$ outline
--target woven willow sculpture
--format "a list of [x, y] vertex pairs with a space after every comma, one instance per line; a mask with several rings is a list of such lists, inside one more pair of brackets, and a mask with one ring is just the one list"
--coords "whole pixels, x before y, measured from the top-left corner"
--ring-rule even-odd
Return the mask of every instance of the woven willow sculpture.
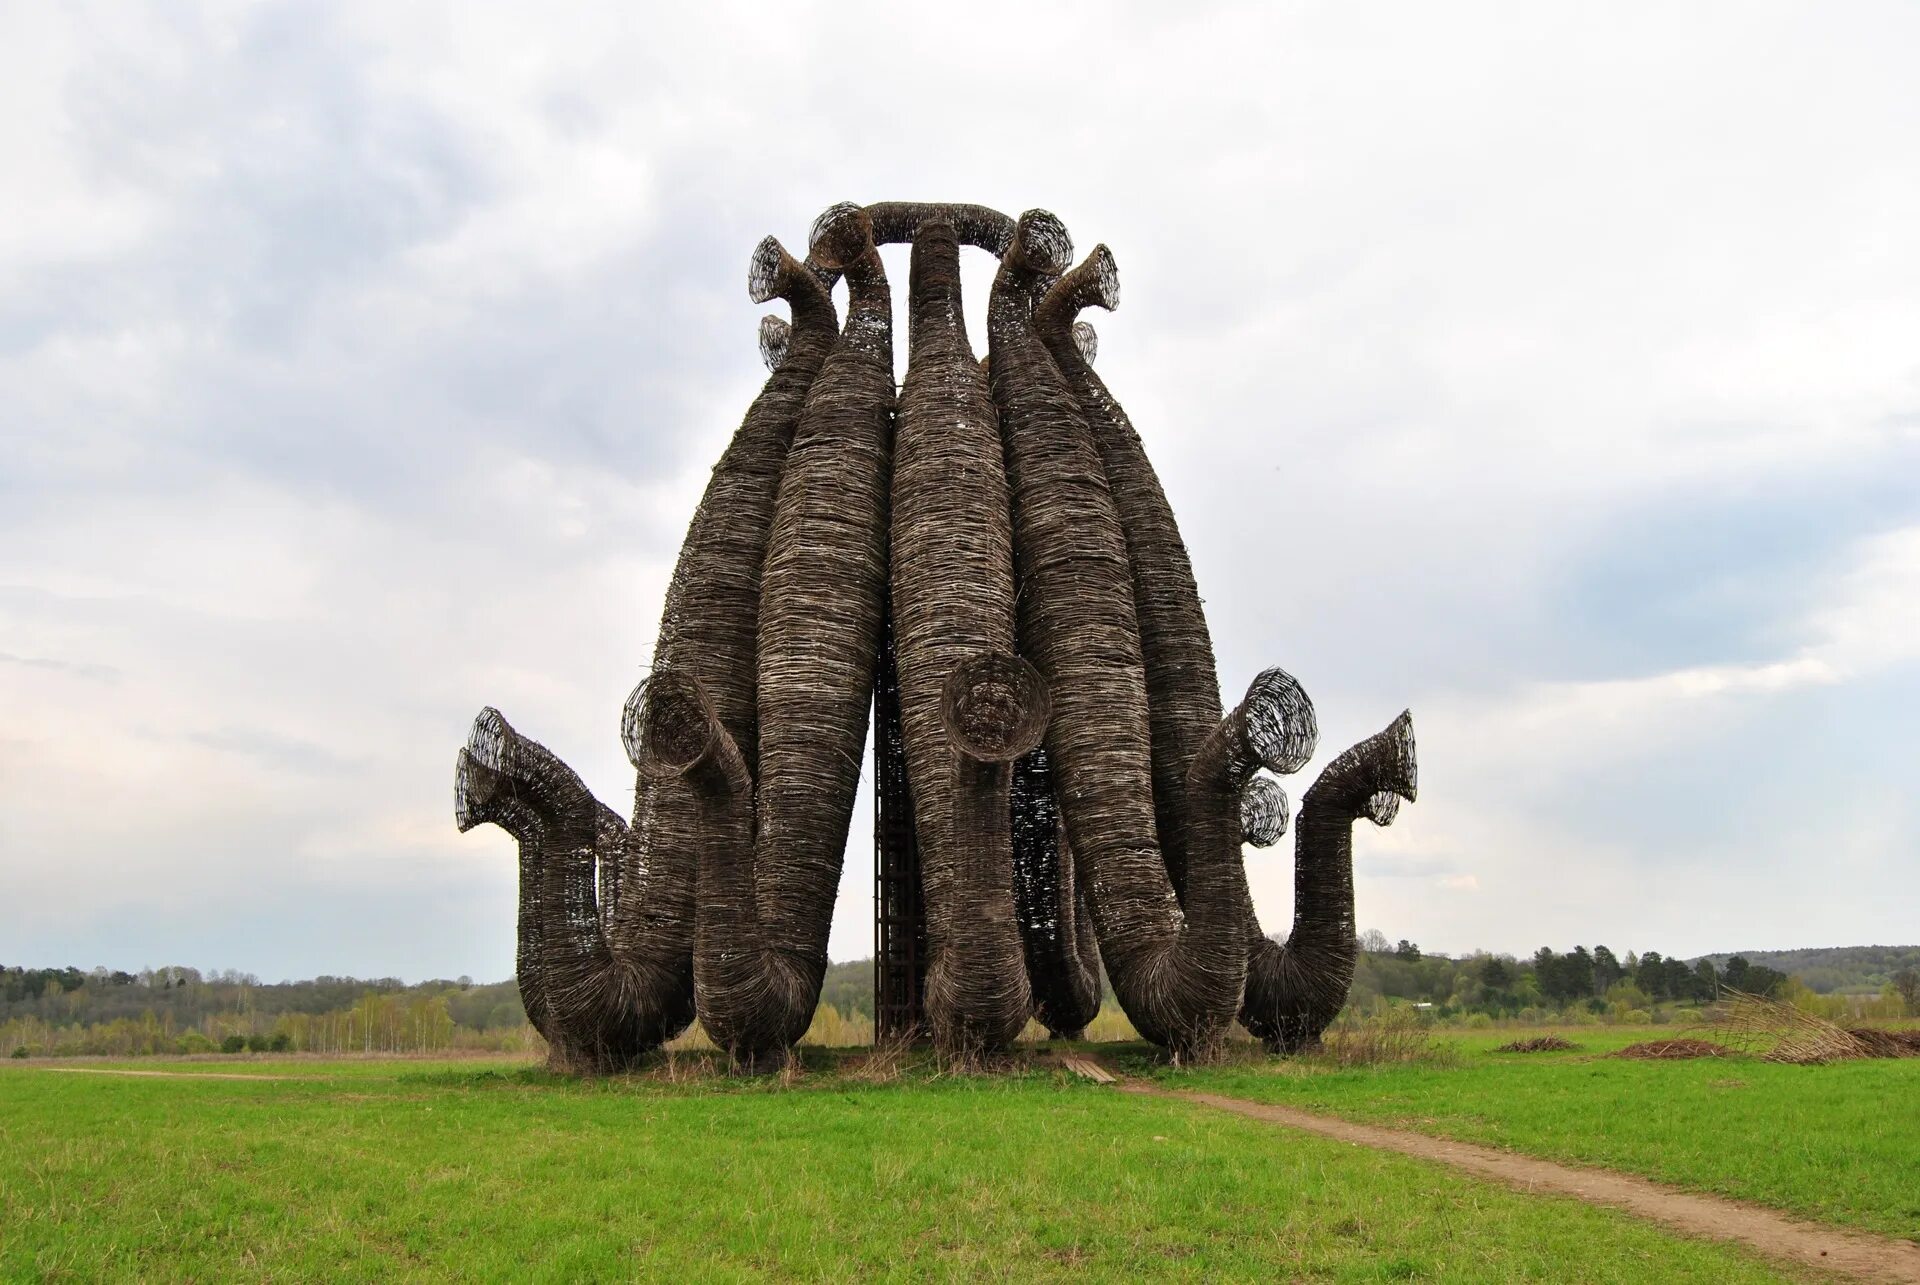
[[[1179, 528], [1136, 432], [1093, 366], [1098, 340], [1079, 312], [1118, 305], [1118, 270], [1104, 245], [1074, 268], [1066, 228], [1043, 210], [1012, 219], [978, 205], [835, 205], [816, 221], [804, 265], [768, 237], [751, 260], [749, 294], [788, 302], [792, 320], [764, 319], [759, 342], [771, 374], [717, 468], [691, 526], [669, 591], [651, 673], [627, 703], [621, 732], [638, 777], [631, 825], [600, 805], [559, 758], [484, 710], [456, 762], [456, 822], [500, 824], [520, 843], [519, 978], [528, 1013], [562, 1067], [625, 1068], [699, 1018], [709, 1035], [746, 1069], [782, 1061], [815, 1012], [870, 709], [877, 706], [883, 889], [890, 862], [914, 872], [912, 895], [882, 895], [882, 928], [911, 930], [915, 975], [886, 1003], [921, 1007], [937, 1049], [955, 1061], [1003, 1048], [1036, 1016], [1056, 1035], [1076, 1036], [1099, 1008], [1101, 965], [1134, 1026], [1178, 1059], [1205, 1059], [1237, 1019], [1276, 1052], [1312, 1046], [1343, 1004], [1355, 962], [1350, 828], [1361, 815], [1383, 825], [1416, 789], [1410, 717], [1336, 757], [1305, 795], [1297, 827], [1295, 926], [1284, 946], [1262, 934], [1247, 886], [1242, 844], [1272, 845], [1288, 828], [1287, 796], [1271, 775], [1299, 771], [1318, 740], [1314, 707], [1290, 675], [1268, 669], [1224, 715], [1206, 621]], [[984, 365], [970, 346], [961, 300], [961, 247], [996, 254]], [[891, 297], [878, 246], [911, 244], [906, 377], [895, 398]], [[841, 325], [828, 292], [844, 277], [849, 296]]]

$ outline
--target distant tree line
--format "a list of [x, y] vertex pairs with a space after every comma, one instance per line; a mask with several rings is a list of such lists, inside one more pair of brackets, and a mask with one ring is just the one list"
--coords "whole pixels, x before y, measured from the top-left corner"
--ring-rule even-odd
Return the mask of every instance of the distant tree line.
[[1655, 951], [1617, 953], [1606, 945], [1576, 946], [1564, 952], [1543, 946], [1527, 958], [1483, 953], [1457, 958], [1426, 954], [1411, 940], [1392, 941], [1376, 930], [1359, 938], [1360, 956], [1349, 1006], [1362, 1010], [1382, 1002], [1408, 1002], [1431, 1006], [1441, 1019], [1479, 1014], [1491, 1020], [1541, 1020], [1573, 1012], [1594, 1018], [1627, 1021], [1657, 1020], [1664, 1008], [1694, 1007], [1710, 1003], [1726, 989], [1778, 997], [1802, 985], [1784, 972], [1737, 956], [1689, 960]]
[[[1872, 946], [1810, 948], [1787, 951], [1741, 951], [1750, 962], [1790, 974], [1817, 994], [1879, 995], [1891, 984], [1898, 990], [1902, 976], [1920, 978], [1920, 946]], [[1724, 969], [1730, 957], [1716, 953], [1705, 958]]]
[[[401, 1053], [539, 1049], [540, 1040], [527, 1022], [515, 982], [477, 984], [467, 977], [408, 985], [399, 980], [332, 977], [264, 985], [252, 974], [173, 966], [136, 972], [0, 967], [0, 1054], [125, 1056], [224, 1052]], [[1363, 933], [1349, 1008], [1361, 1013], [1384, 1004], [1425, 1004], [1438, 1019], [1470, 1022], [1570, 1020], [1656, 1021], [1712, 1001], [1722, 988], [1783, 997], [1830, 1016], [1920, 1016], [1920, 948], [1855, 948], [1819, 952], [1816, 967], [1849, 975], [1846, 993], [1816, 994], [1798, 975], [1736, 955], [1686, 960], [1652, 951], [1618, 956], [1604, 944], [1561, 952], [1544, 946], [1528, 958], [1482, 953], [1459, 958], [1425, 954], [1414, 941]], [[839, 1045], [872, 1038], [873, 961], [861, 960], [830, 965], [810, 1042]], [[1095, 1038], [1128, 1038], [1132, 1032], [1109, 995]]]
[[539, 1043], [526, 1018], [515, 982], [475, 985], [469, 977], [407, 985], [397, 979], [326, 978], [264, 985], [250, 974], [171, 967], [128, 973], [123, 971], [0, 967], [0, 1049], [20, 1055], [59, 1054], [127, 1055], [250, 1051], [396, 1053], [529, 1048]]

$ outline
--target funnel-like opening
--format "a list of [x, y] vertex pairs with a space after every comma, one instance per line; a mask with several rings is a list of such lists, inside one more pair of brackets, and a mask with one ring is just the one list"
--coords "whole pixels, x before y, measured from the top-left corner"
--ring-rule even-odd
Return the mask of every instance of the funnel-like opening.
[[455, 786], [455, 819], [458, 830], [463, 833], [488, 821], [487, 808], [508, 779], [478, 761], [468, 749], [464, 747], [457, 752]]
[[1292, 676], [1275, 667], [1261, 672], [1250, 685], [1242, 704], [1247, 744], [1260, 764], [1276, 774], [1285, 775], [1301, 770], [1312, 756], [1318, 740], [1317, 718], [1311, 700]]
[[785, 359], [791, 340], [792, 326], [784, 319], [773, 314], [761, 317], [758, 329], [758, 342], [761, 358], [769, 370], [775, 369]]
[[622, 715], [622, 740], [630, 761], [640, 773], [651, 777], [667, 778], [685, 775], [711, 750], [717, 721], [697, 679], [681, 671], [661, 668], [640, 683], [629, 697]]
[[1386, 730], [1392, 757], [1383, 786], [1408, 802], [1417, 801], [1417, 752], [1410, 710], [1402, 713]]
[[1076, 321], [1071, 328], [1072, 339], [1082, 359], [1090, 366], [1094, 365], [1098, 354], [1098, 338], [1096, 330], [1090, 323], [1083, 321]]
[[1039, 745], [1050, 715], [1050, 701], [1040, 674], [1029, 662], [1008, 653], [988, 651], [960, 663], [951, 674], [942, 693], [942, 717], [949, 736], [960, 751], [980, 762], [1009, 762]]
[[1286, 833], [1290, 820], [1290, 801], [1279, 781], [1270, 776], [1258, 775], [1249, 780], [1240, 795], [1240, 817], [1243, 843], [1258, 848], [1267, 848], [1278, 842]]
[[1120, 284], [1115, 260], [1108, 246], [1101, 244], [1095, 247], [1083, 266], [1090, 270], [1090, 280], [1083, 292], [1083, 306], [1098, 306], [1107, 311], [1116, 310], [1120, 303]]
[[757, 304], [763, 304], [779, 296], [783, 280], [791, 265], [791, 258], [775, 237], [769, 235], [760, 242], [754, 252], [749, 266], [748, 289], [750, 300]]
[[509, 776], [516, 775], [518, 764], [517, 746], [520, 739], [498, 710], [491, 706], [483, 708], [470, 729], [466, 750], [477, 763], [495, 773]]
[[1396, 816], [1402, 801], [1414, 801], [1417, 791], [1417, 760], [1410, 711], [1402, 713], [1391, 725], [1365, 742], [1367, 782], [1376, 787], [1362, 805], [1361, 813], [1378, 826], [1390, 825]]
[[873, 247], [873, 231], [870, 219], [864, 208], [856, 203], [843, 202], [827, 208], [815, 221], [810, 232], [810, 254], [814, 261], [830, 270], [841, 271]]
[[1044, 276], [1057, 276], [1068, 268], [1072, 261], [1072, 238], [1061, 221], [1049, 211], [1034, 209], [1020, 215], [1007, 257], [1017, 265]]

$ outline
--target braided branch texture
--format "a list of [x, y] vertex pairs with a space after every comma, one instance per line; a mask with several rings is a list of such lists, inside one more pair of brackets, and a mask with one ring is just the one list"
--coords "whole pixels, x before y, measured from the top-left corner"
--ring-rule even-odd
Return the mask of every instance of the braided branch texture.
[[1032, 997], [1016, 915], [1009, 796], [1013, 759], [1036, 743], [1045, 721], [1046, 692], [1029, 666], [1014, 656], [1012, 553], [1008, 492], [995, 407], [967, 336], [962, 309], [958, 235], [950, 221], [920, 220], [913, 241], [910, 284], [909, 361], [901, 397], [892, 491], [891, 594], [904, 738], [919, 844], [930, 959], [925, 1003], [937, 1047], [958, 1059], [1009, 1044], [1029, 1019]]
[[[772, 373], [713, 473], [670, 583], [650, 677], [630, 698], [621, 729], [638, 776], [631, 826], [600, 804], [559, 758], [485, 709], [456, 760], [456, 822], [504, 827], [520, 844], [519, 971], [527, 1011], [561, 1066], [590, 1071], [627, 1067], [698, 1017], [740, 1067], [777, 1065], [812, 1020], [882, 648], [898, 663], [899, 742], [919, 849], [927, 947], [926, 1012], [938, 1048], [962, 1062], [1007, 1045], [1032, 1015], [1058, 1035], [1077, 1035], [1098, 1007], [1101, 962], [1136, 1028], [1183, 1060], [1210, 1057], [1236, 1015], [1276, 1052], [1311, 1047], [1344, 1001], [1354, 965], [1351, 827], [1360, 815], [1385, 825], [1415, 789], [1410, 717], [1338, 756], [1306, 794], [1296, 828], [1296, 923], [1284, 947], [1262, 934], [1247, 888], [1241, 846], [1273, 844], [1289, 825], [1287, 795], [1271, 776], [1300, 770], [1318, 737], [1313, 705], [1289, 674], [1268, 669], [1223, 716], [1211, 644], [1186, 546], [1136, 430], [1093, 366], [1098, 339], [1080, 312], [1119, 304], [1118, 268], [1104, 245], [1074, 268], [1065, 226], [1042, 210], [1014, 219], [976, 204], [892, 202], [832, 207], [813, 225], [805, 264], [768, 238], [750, 261], [749, 295], [787, 301], [792, 319], [763, 318], [758, 341]], [[988, 308], [989, 360], [976, 362], [961, 311], [960, 246], [1000, 257]], [[909, 359], [896, 425], [891, 297], [878, 246], [910, 242]], [[844, 277], [850, 294], [843, 326], [826, 292]]]

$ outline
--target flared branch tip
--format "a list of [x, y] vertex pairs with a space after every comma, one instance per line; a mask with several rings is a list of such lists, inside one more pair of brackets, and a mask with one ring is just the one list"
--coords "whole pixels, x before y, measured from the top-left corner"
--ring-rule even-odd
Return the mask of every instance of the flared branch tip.
[[941, 708], [943, 722], [955, 748], [972, 759], [987, 763], [1010, 762], [1040, 744], [1050, 716], [1050, 700], [1042, 677], [1030, 663], [1009, 653], [988, 650], [957, 665], [943, 688]]

